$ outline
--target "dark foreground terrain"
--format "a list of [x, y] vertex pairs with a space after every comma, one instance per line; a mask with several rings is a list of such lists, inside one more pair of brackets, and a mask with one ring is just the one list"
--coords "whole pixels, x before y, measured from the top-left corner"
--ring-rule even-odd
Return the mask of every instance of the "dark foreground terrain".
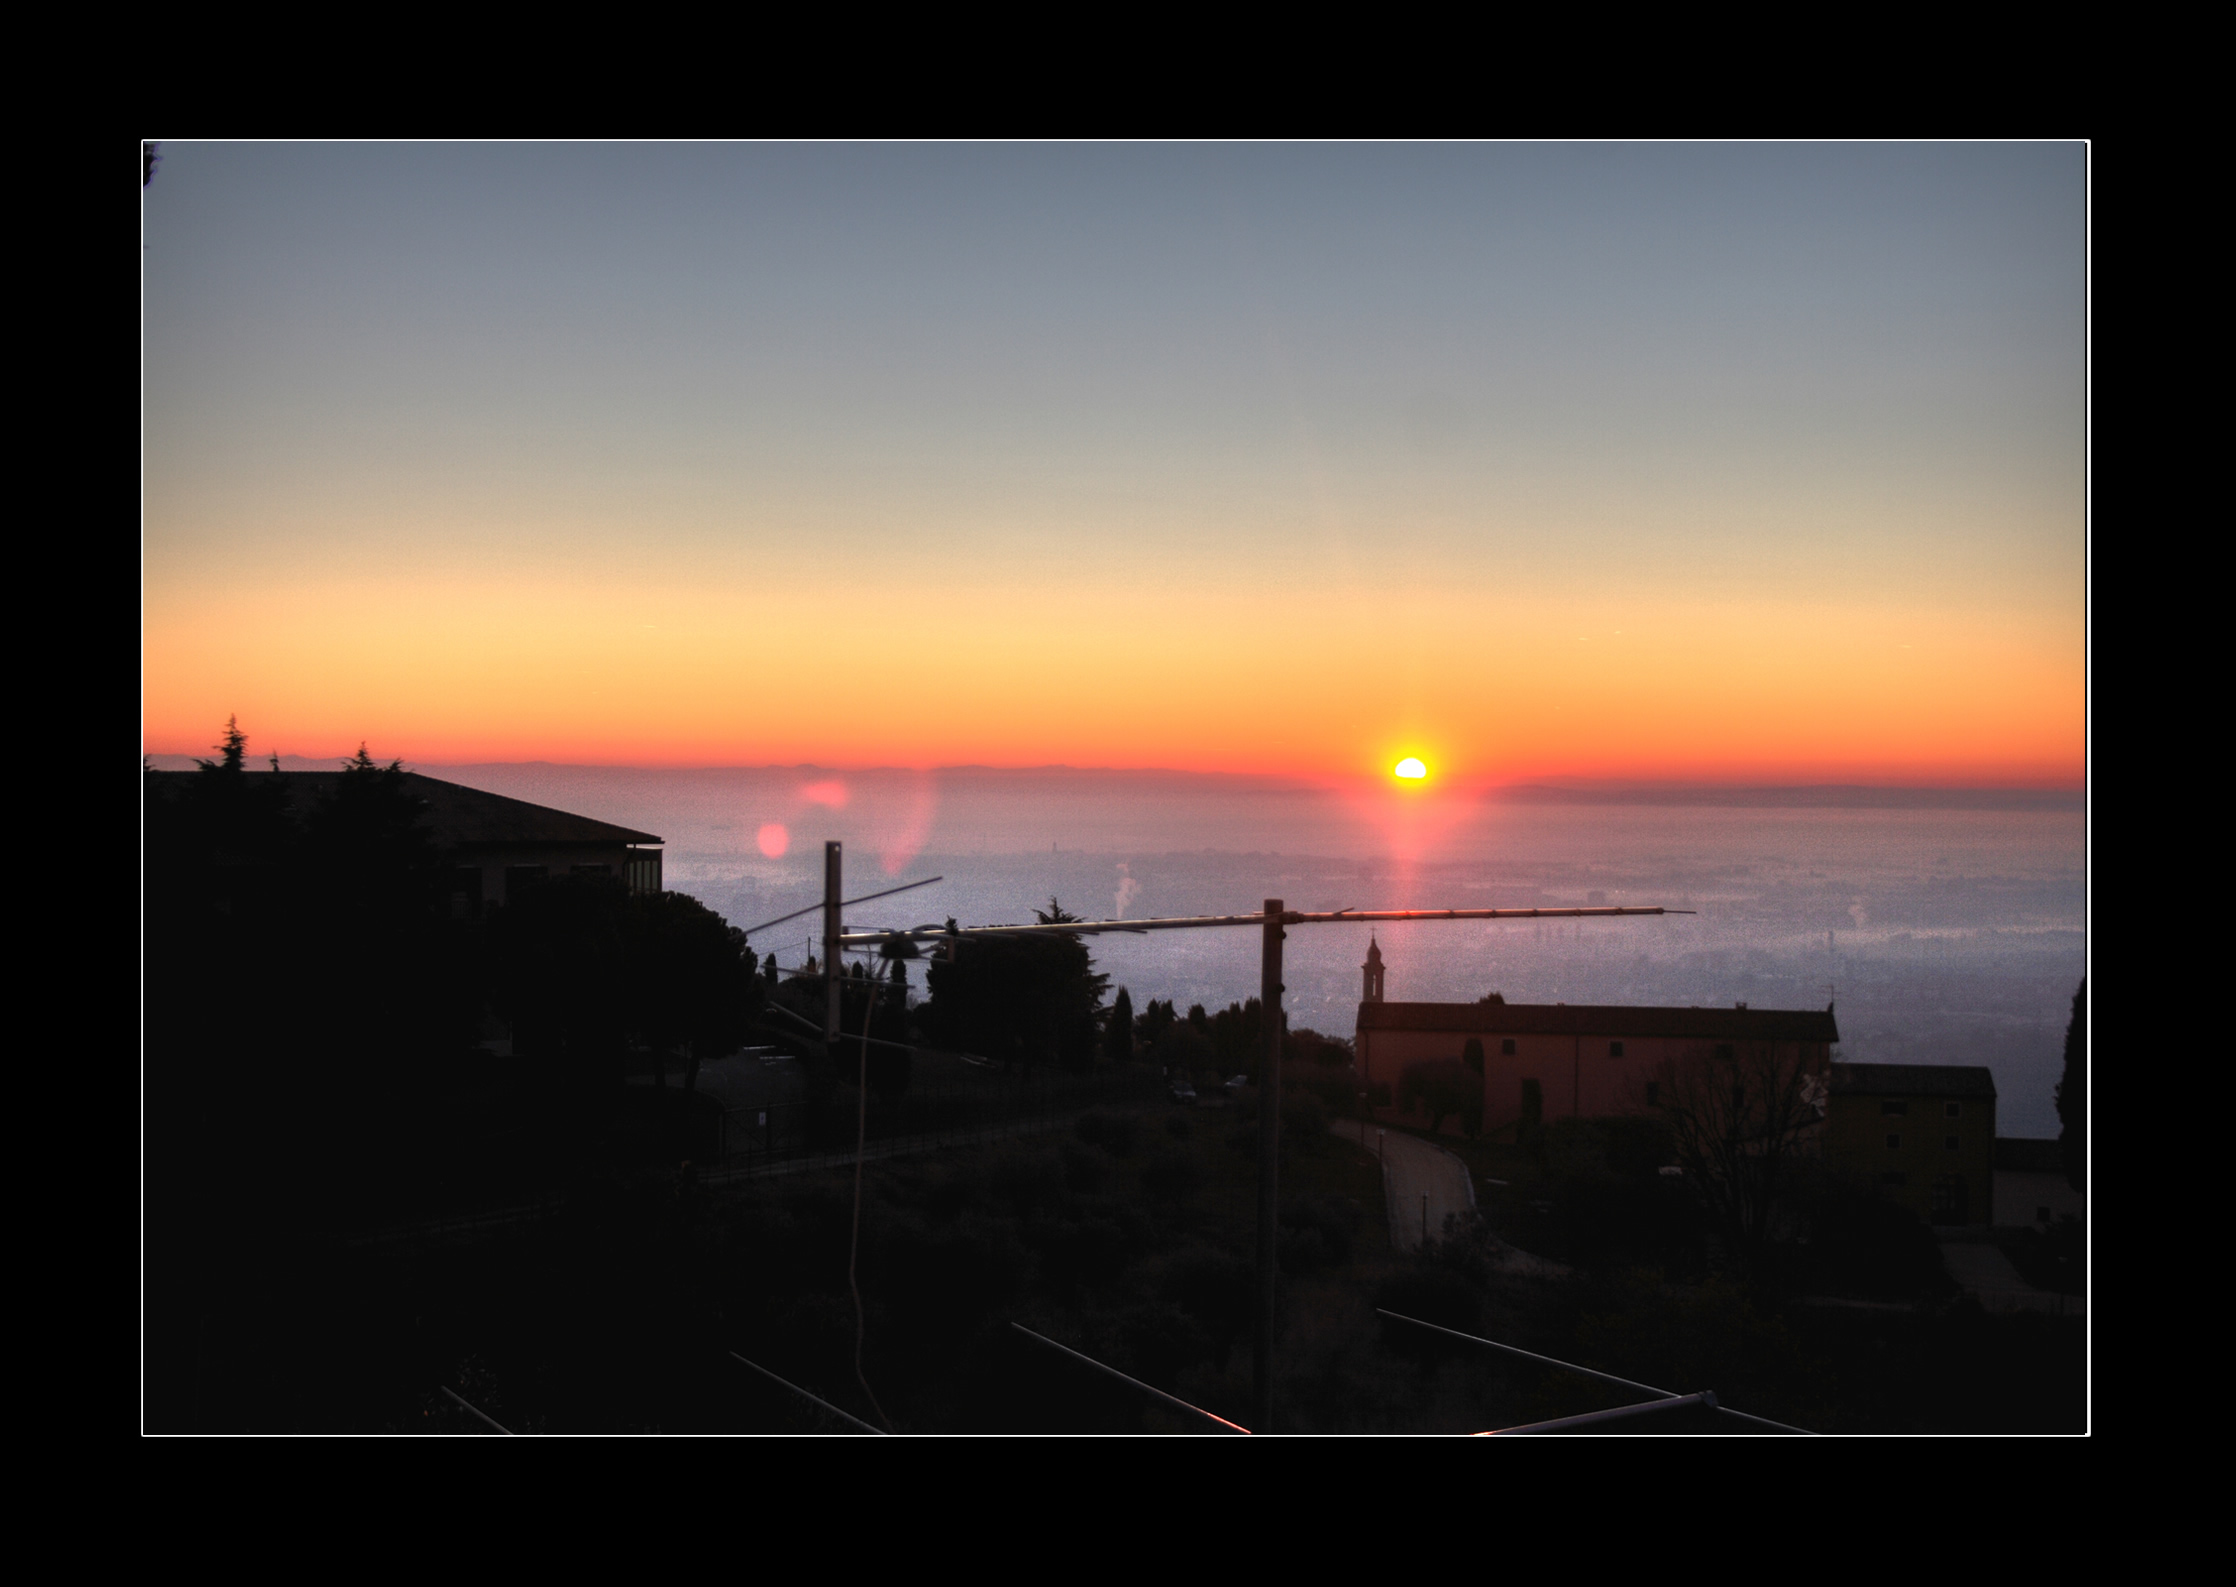
[[[1254, 1132], [1243, 1109], [1105, 1110], [1018, 1140], [871, 1163], [865, 1182], [858, 1277], [864, 1311], [860, 1379], [848, 1267], [853, 1178], [826, 1170], [709, 1189], [687, 1171], [602, 1173], [541, 1218], [448, 1240], [321, 1241], [305, 1235], [205, 1237], [194, 1279], [149, 1314], [148, 1426], [156, 1431], [487, 1432], [442, 1391], [451, 1390], [516, 1432], [772, 1433], [842, 1431], [843, 1425], [735, 1363], [737, 1352], [866, 1420], [917, 1433], [1199, 1432], [1209, 1427], [1024, 1338], [1021, 1324], [1238, 1422], [1250, 1422]], [[1687, 1240], [1677, 1211], [1666, 1240], [1593, 1245], [1589, 1208], [1556, 1228], [1538, 1198], [1521, 1211], [1579, 1262], [1572, 1278], [1504, 1274], [1487, 1229], [1462, 1230], [1418, 1256], [1391, 1251], [1374, 1160], [1327, 1133], [1304, 1105], [1285, 1148], [1280, 1432], [1476, 1432], [1618, 1405], [1634, 1394], [1382, 1320], [1380, 1305], [1684, 1393], [1706, 1388], [1740, 1410], [1826, 1432], [2081, 1430], [2085, 1387], [2082, 1324], [2070, 1318], [1987, 1315], [1886, 1259], [1852, 1268], [1848, 1304], [1824, 1303], [1839, 1274], [1739, 1281]], [[1596, 1191], [1629, 1229], [1639, 1215], [1600, 1174]], [[1909, 1285], [1911, 1299], [1857, 1299]]]

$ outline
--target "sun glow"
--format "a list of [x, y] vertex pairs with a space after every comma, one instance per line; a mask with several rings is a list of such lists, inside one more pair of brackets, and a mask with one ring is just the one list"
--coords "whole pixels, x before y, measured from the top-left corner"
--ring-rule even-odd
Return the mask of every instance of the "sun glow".
[[1394, 774], [1397, 778], [1412, 780], [1425, 779], [1427, 775], [1427, 767], [1418, 757], [1406, 757], [1398, 762], [1394, 769]]

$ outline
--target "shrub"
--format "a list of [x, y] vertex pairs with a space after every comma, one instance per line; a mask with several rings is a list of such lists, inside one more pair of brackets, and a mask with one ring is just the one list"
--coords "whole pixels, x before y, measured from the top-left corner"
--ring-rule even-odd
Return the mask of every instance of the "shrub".
[[1044, 1211], [1059, 1201], [1066, 1179], [1063, 1165], [1053, 1152], [1013, 1149], [996, 1160], [989, 1177], [990, 1186], [996, 1196], [1011, 1203], [1020, 1219], [1029, 1219], [1037, 1211]]
[[1074, 1133], [1080, 1141], [1102, 1148], [1117, 1156], [1129, 1156], [1137, 1144], [1139, 1133], [1139, 1120], [1129, 1115], [1117, 1115], [1094, 1111], [1084, 1115], [1074, 1124]]
[[[1377, 1308], [1461, 1332], [1481, 1334], [1486, 1314], [1484, 1299], [1478, 1287], [1449, 1266], [1425, 1264], [1390, 1278], [1379, 1287], [1374, 1298]], [[1457, 1353], [1477, 1351], [1481, 1348], [1407, 1323], [1381, 1318], [1383, 1341], [1395, 1354], [1424, 1363], [1440, 1360]]]
[[1929, 1227], [1914, 1212], [1829, 1175], [1811, 1188], [1806, 1207], [1811, 1234], [1806, 1276], [1813, 1284], [1839, 1292], [1889, 1298], [1905, 1298], [1946, 1291], [1950, 1286], [1938, 1243]]
[[1106, 1155], [1096, 1147], [1075, 1142], [1066, 1142], [1062, 1150], [1066, 1188], [1077, 1194], [1092, 1194], [1102, 1188], [1110, 1164]]
[[1145, 1165], [1141, 1172], [1141, 1182], [1145, 1191], [1158, 1200], [1178, 1203], [1195, 1194], [1203, 1183], [1203, 1170], [1193, 1153], [1183, 1150], [1168, 1150]]
[[1483, 1081], [1468, 1070], [1461, 1059], [1428, 1060], [1409, 1065], [1400, 1074], [1399, 1095], [1401, 1102], [1409, 1105], [1417, 1099], [1431, 1116], [1431, 1133], [1438, 1131], [1446, 1118], [1463, 1117], [1471, 1101], [1480, 1114]]
[[1198, 1321], [1212, 1340], [1216, 1366], [1223, 1372], [1232, 1344], [1251, 1328], [1255, 1313], [1255, 1282], [1251, 1265], [1227, 1253], [1199, 1245], [1176, 1256], [1167, 1267], [1160, 1287], [1162, 1296]]
[[1355, 1114], [1357, 1105], [1356, 1087], [1348, 1070], [1316, 1066], [1298, 1075], [1292, 1075], [1285, 1071], [1285, 1088], [1316, 1099], [1329, 1117], [1350, 1117]]
[[1326, 1266], [1340, 1266], [1350, 1260], [1359, 1213], [1354, 1204], [1339, 1198], [1301, 1197], [1286, 1201], [1281, 1211], [1282, 1236], [1278, 1251], [1284, 1271], [1310, 1272]]
[[1327, 1112], [1318, 1098], [1308, 1093], [1292, 1093], [1284, 1097], [1281, 1112], [1282, 1142], [1288, 1149], [1308, 1155], [1315, 1155], [1323, 1151], [1331, 1137]]

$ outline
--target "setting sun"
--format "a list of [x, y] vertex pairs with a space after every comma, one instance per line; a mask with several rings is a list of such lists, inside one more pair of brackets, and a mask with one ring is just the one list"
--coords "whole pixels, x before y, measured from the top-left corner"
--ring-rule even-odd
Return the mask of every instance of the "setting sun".
[[1427, 775], [1427, 767], [1418, 757], [1408, 757], [1398, 762], [1394, 769], [1394, 776], [1403, 779], [1424, 779]]

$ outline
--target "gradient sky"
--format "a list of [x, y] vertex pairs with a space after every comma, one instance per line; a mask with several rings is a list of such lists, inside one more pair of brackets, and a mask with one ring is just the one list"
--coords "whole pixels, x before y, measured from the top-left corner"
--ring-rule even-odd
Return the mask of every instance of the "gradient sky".
[[1420, 752], [1443, 777], [1484, 783], [1555, 777], [2075, 783], [2084, 765], [2088, 187], [2082, 146], [300, 146], [169, 143], [145, 201], [144, 740], [151, 752], [204, 751], [236, 712], [258, 752], [601, 762], [1164, 766], [1348, 778]]

